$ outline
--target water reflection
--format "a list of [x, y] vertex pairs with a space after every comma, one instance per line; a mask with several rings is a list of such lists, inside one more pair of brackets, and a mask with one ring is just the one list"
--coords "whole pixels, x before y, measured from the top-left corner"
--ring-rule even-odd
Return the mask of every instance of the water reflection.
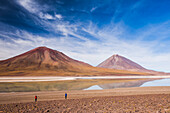
[[106, 89], [120, 88], [133, 87], [138, 87], [142, 85], [144, 83], [148, 81], [149, 80], [139, 80], [141, 81], [137, 81], [123, 82], [117, 83], [107, 84], [99, 85], [101, 88]]
[[7, 92], [23, 92], [42, 91], [53, 91], [72, 90], [96, 90], [109, 89], [120, 88], [133, 87], [137, 87], [156, 86], [170, 86], [170, 79], [149, 79], [142, 80], [140, 79], [117, 79], [111, 80], [113, 79], [105, 80], [107, 79], [101, 80], [103, 79], [97, 79], [85, 80], [80, 79], [80, 80], [61, 81], [45, 82], [16, 82], [4, 83], [0, 83], [0, 93]]
[[139, 87], [144, 83], [150, 80], [138, 80], [136, 81], [124, 82], [112, 83], [99, 85], [95, 85], [85, 89], [83, 90], [94, 90], [109, 89], [119, 88], [132, 87]]
[[141, 87], [154, 86], [170, 86], [170, 79], [160, 79], [162, 80], [158, 80], [150, 81], [145, 83], [140, 86]]
[[92, 86], [88, 88], [84, 89], [85, 90], [101, 90], [104, 89], [99, 86], [100, 85], [95, 85], [93, 86]]
[[119, 88], [134, 87], [140, 87], [155, 86], [170, 86], [170, 79], [162, 79], [158, 80], [141, 80], [137, 81], [123, 82], [107, 84], [95, 85], [85, 89], [83, 90], [94, 90], [109, 89]]

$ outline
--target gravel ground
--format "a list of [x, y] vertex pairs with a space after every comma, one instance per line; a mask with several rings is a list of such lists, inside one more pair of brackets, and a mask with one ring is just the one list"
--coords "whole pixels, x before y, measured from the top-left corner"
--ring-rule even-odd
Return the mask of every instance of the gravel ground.
[[105, 113], [103, 112], [112, 113], [131, 113], [135, 112], [148, 113], [170, 113], [170, 94], [149, 94], [147, 95], [140, 95], [120, 96], [106, 96], [87, 98], [77, 99], [57, 100], [47, 101], [43, 101], [35, 103], [35, 102], [22, 103], [2, 104], [0, 106], [0, 112], [7, 113], [7, 112], [14, 113], [18, 113], [16, 112], [23, 113], [36, 113], [40, 112], [45, 113], [47, 112], [52, 113], [77, 113], [75, 112], [82, 113]]

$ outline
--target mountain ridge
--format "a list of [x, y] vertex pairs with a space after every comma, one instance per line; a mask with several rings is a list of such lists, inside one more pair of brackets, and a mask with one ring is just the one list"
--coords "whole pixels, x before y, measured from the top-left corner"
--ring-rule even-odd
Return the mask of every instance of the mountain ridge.
[[117, 54], [113, 55], [102, 62], [98, 65], [96, 66], [98, 67], [111, 69], [126, 70], [131, 71], [144, 72], [156, 74], [166, 74], [163, 72], [159, 72], [152, 70], [147, 69], [143, 67], [135, 62], [129, 59]]
[[[7, 67], [11, 67], [9, 66], [15, 64], [15, 67], [21, 67], [23, 63], [24, 64], [26, 68], [35, 64], [36, 63], [39, 65], [34, 66], [34, 70], [35, 69], [39, 67], [40, 68], [44, 65], [49, 64], [55, 66], [60, 66], [65, 65], [64, 63], [68, 64], [66, 65], [71, 65], [75, 64], [80, 65], [90, 66], [89, 64], [76, 60], [73, 59], [67, 56], [61, 52], [57, 51], [58, 50], [53, 50], [49, 48], [45, 47], [40, 47], [33, 49], [29, 51], [14, 57], [1, 61], [0, 62], [1, 65], [6, 63]], [[49, 70], [49, 66], [45, 66], [48, 68]]]
[[95, 67], [81, 61], [76, 60], [69, 57], [63, 53], [56, 50], [51, 49], [46, 47], [38, 47], [29, 51], [16, 56], [5, 60], [0, 61], [0, 75], [15, 75], [19, 75], [23, 76], [28, 75], [32, 76], [43, 75], [62, 76], [67, 76], [73, 75], [71, 76], [90, 75], [109, 75], [135, 74], [142, 74], [144, 73], [133, 72], [116, 70], [110, 69], [106, 69]]

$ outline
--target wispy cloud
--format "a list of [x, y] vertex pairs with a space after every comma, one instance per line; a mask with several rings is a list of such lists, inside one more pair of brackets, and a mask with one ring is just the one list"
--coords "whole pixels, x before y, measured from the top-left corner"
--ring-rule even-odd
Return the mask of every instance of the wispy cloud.
[[[5, 43], [3, 47], [4, 49], [0, 49], [0, 53], [4, 53], [5, 54], [1, 55], [1, 59], [5, 59], [7, 55], [9, 57], [10, 57], [15, 55], [26, 51], [27, 50], [40, 46], [46, 46], [63, 52], [71, 57], [88, 63], [93, 65], [97, 65], [105, 59], [109, 57], [114, 54], [119, 54], [133, 60], [147, 68], [151, 69], [160, 70], [166, 70], [168, 71], [169, 69], [167, 65], [169, 65], [170, 61], [168, 60], [170, 56], [170, 53], [166, 53], [160, 54], [154, 53], [155, 48], [154, 47], [158, 45], [154, 41], [152, 42], [147, 42], [139, 40], [123, 40], [119, 38], [123, 32], [122, 28], [121, 28], [120, 24], [112, 28], [111, 32], [107, 32], [110, 27], [108, 28], [103, 28], [103, 30], [98, 29], [98, 27], [94, 25], [90, 24], [87, 28], [83, 28], [85, 31], [99, 39], [98, 41], [92, 40], [86, 38], [83, 42], [71, 37], [67, 36], [56, 37], [54, 36], [48, 38], [37, 35], [34, 35], [24, 31], [20, 31], [14, 34], [20, 37], [25, 37], [22, 39], [12, 39], [9, 41], [0, 40], [1, 43]], [[66, 26], [63, 28], [66, 30], [61, 30], [63, 33], [72, 34], [77, 37], [79, 37], [79, 35], [71, 32], [71, 30], [69, 31]], [[11, 52], [14, 48], [15, 48], [15, 51]], [[7, 50], [6, 54], [3, 50]], [[94, 28], [96, 29], [94, 30], [90, 30]]]
[[51, 15], [47, 13], [48, 14], [43, 14], [42, 11], [39, 15], [39, 17], [43, 19], [54, 20], [56, 18]]
[[36, 2], [37, 1], [31, 0], [17, 0], [18, 3], [27, 10], [31, 13], [32, 13], [38, 16], [43, 19], [47, 20], [51, 20], [60, 19], [58, 20], [62, 19], [62, 15], [60, 14], [56, 14], [52, 15], [48, 13], [45, 13], [49, 10], [49, 6], [45, 5], [41, 5]]
[[54, 16], [47, 13], [44, 13], [40, 12], [39, 15], [40, 18], [47, 20], [54, 20], [58, 19], [61, 20], [62, 19], [62, 15], [58, 14], [55, 14]]
[[98, 7], [94, 7], [89, 11], [91, 12], [95, 11], [97, 8]]
[[[113, 20], [118, 16], [122, 17], [119, 22], [110, 21], [102, 25], [99, 23], [91, 21], [96, 19], [92, 17], [90, 11], [92, 12], [99, 9], [100, 4], [94, 5], [97, 7], [88, 7], [88, 9], [79, 7], [68, 7], [69, 13], [69, 17], [73, 20], [69, 21], [65, 21], [65, 15], [55, 11], [51, 13], [48, 12], [50, 6], [44, 5], [40, 6], [36, 1], [32, 0], [17, 0], [17, 2], [31, 14], [36, 17], [35, 19], [40, 23], [40, 27], [45, 30], [49, 32], [49, 35], [42, 35], [41, 32], [36, 34], [22, 29], [18, 29], [14, 27], [10, 27], [15, 30], [5, 31], [0, 31], [0, 43], [1, 47], [0, 52], [0, 59], [5, 59], [22, 53], [39, 46], [46, 46], [60, 51], [66, 54], [71, 57], [88, 63], [94, 66], [98, 65], [101, 62], [109, 57], [114, 54], [119, 54], [128, 58], [129, 58], [147, 68], [152, 69], [166, 71], [170, 70], [169, 64], [170, 64], [169, 57], [170, 59], [169, 43], [168, 39], [170, 35], [169, 27], [170, 21], [168, 21], [161, 23], [146, 25], [142, 28], [129, 31], [129, 26], [126, 25], [123, 20], [125, 18], [131, 13], [131, 11], [135, 10], [142, 5], [143, 0], [131, 5], [131, 7], [128, 7], [128, 10], [124, 12], [125, 8], [121, 9], [120, 4], [116, 6], [115, 12], [114, 10]], [[78, 20], [74, 20], [73, 16], [77, 16], [78, 14], [83, 15], [85, 12], [85, 16], [82, 18], [82, 22]], [[111, 14], [106, 12], [114, 9], [111, 5], [104, 13], [109, 15]], [[84, 17], [85, 19], [88, 13], [89, 17], [89, 20], [84, 22]], [[9, 24], [6, 29], [10, 28]], [[65, 4], [60, 2], [57, 4]], [[100, 8], [106, 7], [105, 5]], [[111, 3], [110, 1], [106, 4]], [[98, 15], [97, 13], [94, 17]], [[3, 24], [4, 28], [6, 26]]]
[[55, 14], [55, 17], [59, 19], [62, 19], [63, 18], [61, 14]]
[[27, 10], [32, 13], [36, 13], [40, 11], [39, 9], [39, 5], [33, 0], [17, 0], [17, 2]]

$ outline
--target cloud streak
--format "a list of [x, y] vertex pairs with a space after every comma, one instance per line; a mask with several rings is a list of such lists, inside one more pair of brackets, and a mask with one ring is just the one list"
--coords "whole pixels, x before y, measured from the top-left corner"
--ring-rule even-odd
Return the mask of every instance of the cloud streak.
[[[1, 40], [1, 43], [5, 43], [4, 48], [5, 49], [1, 49], [1, 53], [8, 48], [9, 53], [4, 53], [7, 54], [3, 56], [2, 54], [1, 59], [5, 59], [7, 55], [8, 56], [13, 56], [17, 54], [21, 53], [27, 50], [40, 46], [45, 46], [61, 51], [70, 56], [73, 58], [86, 62], [95, 66], [97, 65], [105, 59], [109, 57], [114, 54], [119, 54], [131, 59], [141, 64], [145, 67], [150, 69], [161, 70], [167, 70], [167, 72], [170, 68], [166, 67], [170, 62], [168, 62], [168, 58], [170, 57], [170, 53], [159, 54], [155, 53], [154, 52], [154, 47], [158, 44], [154, 42], [147, 42], [136, 40], [131, 41], [119, 39], [119, 37], [124, 32], [119, 30], [123, 28], [117, 28], [118, 26], [115, 26], [116, 28], [112, 28], [112, 36], [111, 33], [106, 31], [109, 28], [104, 28], [103, 30], [99, 30], [95, 25], [90, 25], [89, 23], [88, 29], [84, 28], [85, 31], [99, 39], [99, 41], [96, 41], [88, 39], [84, 40], [83, 42], [71, 37], [67, 36], [55, 37], [48, 37], [50, 38], [43, 37], [36, 35], [34, 35], [24, 31], [21, 31], [17, 33], [15, 33], [16, 37], [25, 37], [22, 39], [12, 39], [9, 41], [4, 42], [6, 41]], [[17, 52], [16, 51], [12, 53], [11, 52], [13, 48], [16, 48]], [[62, 30], [63, 32], [68, 33], [68, 31], [66, 30]], [[96, 30], [92, 31], [93, 28], [96, 28]], [[75, 34], [70, 31], [69, 32], [71, 34]], [[76, 37], [79, 35], [75, 35]], [[23, 49], [19, 48], [22, 47]], [[157, 64], [162, 64], [160, 65]]]
[[[169, 44], [170, 33], [169, 29], [170, 21], [165, 21], [160, 23], [152, 24], [148, 24], [135, 30], [129, 26], [125, 23], [124, 18], [128, 18], [127, 15], [133, 11], [139, 9], [142, 5], [145, 0], [138, 2], [127, 7], [124, 6], [124, 4], [119, 4], [115, 3], [115, 7], [109, 6], [112, 2], [108, 0], [107, 3], [101, 6], [100, 7], [101, 3], [90, 6], [86, 9], [77, 6], [75, 7], [70, 3], [69, 7], [63, 8], [66, 4], [65, 4], [64, 0], [61, 4], [59, 0], [57, 3], [57, 7], [62, 7], [62, 11], [56, 10], [50, 10], [48, 4], [40, 6], [38, 2], [31, 0], [18, 0], [18, 4], [28, 11], [27, 15], [31, 15], [31, 17], [38, 26], [44, 30], [49, 32], [47, 33], [39, 32], [37, 33], [31, 32], [26, 29], [19, 29], [9, 24], [0, 23], [6, 30], [0, 31], [0, 58], [1, 60], [15, 56], [22, 53], [39, 46], [46, 46], [59, 51], [63, 52], [69, 56], [76, 59], [83, 61], [95, 66], [114, 54], [119, 54], [128, 58], [136, 62], [149, 69], [164, 71], [169, 71], [170, 69], [169, 65], [170, 63], [169, 59], [170, 55]], [[109, 19], [101, 25], [100, 22], [101, 15], [97, 12], [101, 12], [104, 10], [105, 15], [109, 16]], [[110, 15], [110, 13], [105, 9], [113, 10], [115, 8], [114, 15]], [[119, 22], [114, 20], [120, 16]], [[126, 8], [129, 8], [129, 10], [125, 12]], [[68, 9], [68, 15], [65, 15]], [[126, 7], [123, 10], [122, 7], [122, 6]], [[95, 12], [94, 14], [89, 12]], [[72, 9], [77, 9], [75, 10], [69, 10]], [[99, 19], [97, 16], [99, 15]], [[10, 29], [9, 31], [6, 29]]]

